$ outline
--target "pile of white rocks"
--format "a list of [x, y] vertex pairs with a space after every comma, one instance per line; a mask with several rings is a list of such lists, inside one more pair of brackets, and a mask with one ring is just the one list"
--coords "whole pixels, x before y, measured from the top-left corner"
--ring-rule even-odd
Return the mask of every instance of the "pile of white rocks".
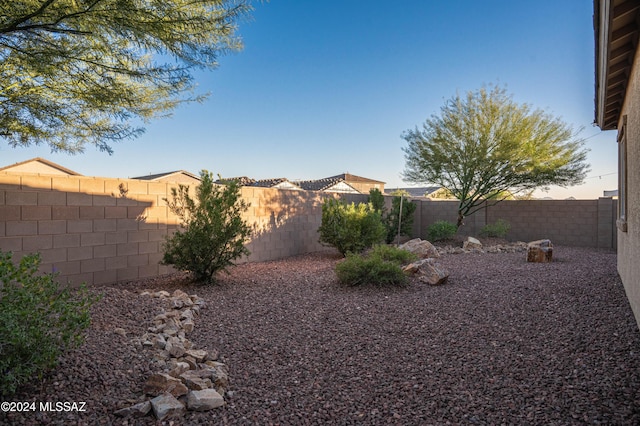
[[154, 323], [140, 339], [135, 339], [134, 344], [141, 350], [148, 350], [159, 372], [151, 375], [144, 384], [143, 391], [151, 399], [119, 410], [113, 414], [124, 417], [143, 417], [151, 413], [159, 420], [182, 417], [187, 410], [204, 411], [223, 406], [225, 402], [223, 397], [228, 385], [228, 373], [225, 365], [217, 361], [218, 355], [194, 347], [186, 336], [193, 331], [194, 321], [205, 304], [204, 300], [195, 295], [189, 295], [178, 289], [171, 294], [165, 291], [153, 292], [145, 291], [140, 294], [167, 300], [170, 309], [154, 317]]

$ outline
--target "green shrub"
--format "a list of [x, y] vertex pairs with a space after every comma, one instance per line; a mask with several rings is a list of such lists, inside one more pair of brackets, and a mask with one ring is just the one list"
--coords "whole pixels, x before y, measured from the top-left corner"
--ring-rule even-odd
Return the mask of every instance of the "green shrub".
[[53, 274], [40, 274], [38, 270], [41, 261], [38, 254], [24, 256], [17, 266], [12, 262], [12, 254], [0, 252], [0, 396], [11, 396], [20, 385], [35, 378], [41, 379], [45, 372], [56, 365], [59, 356], [66, 350], [78, 345], [82, 342], [82, 331], [90, 325], [89, 307], [96, 299], [89, 296], [84, 286], [75, 292], [60, 288]]
[[480, 236], [487, 237], [491, 237], [504, 238], [510, 229], [510, 224], [506, 221], [502, 219], [498, 219], [494, 224], [488, 224], [483, 227], [480, 232]]
[[359, 253], [375, 244], [383, 241], [387, 232], [382, 222], [380, 213], [375, 211], [371, 204], [361, 203], [357, 204], [353, 203], [348, 204], [334, 199], [326, 199], [322, 206], [322, 221], [319, 230], [320, 236], [319, 241], [323, 244], [336, 247], [343, 256], [349, 253]]
[[395, 263], [399, 265], [408, 264], [418, 259], [417, 255], [406, 250], [399, 249], [395, 247], [387, 245], [375, 245], [369, 255], [372, 257], [377, 257], [385, 261], [389, 261]]
[[427, 228], [429, 242], [430, 241], [439, 241], [448, 239], [452, 238], [457, 232], [457, 226], [451, 222], [445, 221], [436, 221]]
[[166, 200], [171, 211], [180, 217], [182, 229], [177, 231], [165, 240], [162, 264], [174, 265], [176, 269], [192, 272], [196, 281], [212, 284], [215, 273], [232, 265], [234, 260], [241, 256], [251, 254], [244, 245], [251, 232], [250, 228], [240, 215], [248, 209], [249, 204], [240, 199], [240, 184], [236, 181], [227, 181], [222, 185], [215, 184], [211, 173], [204, 170], [201, 173], [201, 183], [195, 188], [195, 200], [190, 197], [188, 187], [180, 184], [178, 190], [172, 187], [172, 201]]
[[383, 215], [385, 210], [385, 203], [384, 196], [380, 190], [376, 188], [372, 188], [369, 192], [368, 202], [370, 203], [375, 211]]
[[366, 255], [348, 253], [345, 260], [336, 265], [336, 274], [340, 282], [345, 285], [354, 286], [367, 284], [382, 285], [402, 285], [407, 283], [407, 277], [401, 269], [401, 265], [406, 264], [416, 260], [417, 256], [413, 253], [390, 246], [384, 245], [375, 245], [371, 251]]
[[[390, 212], [385, 218], [385, 223], [387, 230], [386, 242], [391, 243], [398, 235], [398, 218], [400, 214], [400, 205], [401, 197], [397, 196], [392, 199], [392, 207]], [[405, 198], [402, 203], [402, 214], [400, 224], [400, 235], [411, 235], [413, 225], [414, 213], [417, 207], [416, 204]]]

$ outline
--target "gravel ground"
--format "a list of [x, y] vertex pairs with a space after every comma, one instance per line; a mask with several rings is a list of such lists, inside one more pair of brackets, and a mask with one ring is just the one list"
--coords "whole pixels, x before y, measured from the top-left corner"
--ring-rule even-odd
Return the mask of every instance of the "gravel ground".
[[[416, 283], [403, 288], [345, 288], [339, 285], [332, 270], [340, 258], [332, 253], [310, 254], [278, 261], [240, 265], [220, 278], [219, 286], [187, 286], [186, 291], [208, 301], [190, 338], [198, 348], [219, 351], [229, 370], [231, 382], [226, 407], [205, 413], [188, 413], [180, 424], [343, 424], [387, 424], [408, 425], [447, 424], [640, 424], [640, 335], [617, 274], [615, 253], [580, 248], [554, 247], [554, 264], [528, 264], [523, 253], [444, 255], [439, 262], [451, 272], [448, 284], [434, 288]], [[41, 386], [24, 388], [13, 401], [87, 401], [86, 413], [0, 413], [0, 424], [157, 424], [151, 417], [126, 422], [111, 413], [138, 400], [151, 363], [145, 353], [127, 344], [133, 337], [141, 335], [161, 308], [159, 300], [137, 295], [142, 289], [185, 289], [183, 274], [164, 278], [122, 284], [97, 290], [106, 294], [93, 310], [93, 322], [83, 347], [67, 355]], [[118, 326], [127, 330], [126, 338], [112, 331]]]

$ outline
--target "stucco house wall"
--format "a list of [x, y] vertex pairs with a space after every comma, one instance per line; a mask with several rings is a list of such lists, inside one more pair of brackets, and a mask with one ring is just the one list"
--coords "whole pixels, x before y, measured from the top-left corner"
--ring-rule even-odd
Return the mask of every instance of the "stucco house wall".
[[[640, 55], [636, 52], [621, 116], [621, 120], [626, 114], [627, 118], [626, 131], [626, 144], [627, 156], [626, 160], [627, 188], [626, 194], [627, 208], [626, 230], [618, 229], [618, 270], [625, 287], [631, 305], [640, 326]], [[622, 123], [618, 124], [618, 129], [622, 129]]]

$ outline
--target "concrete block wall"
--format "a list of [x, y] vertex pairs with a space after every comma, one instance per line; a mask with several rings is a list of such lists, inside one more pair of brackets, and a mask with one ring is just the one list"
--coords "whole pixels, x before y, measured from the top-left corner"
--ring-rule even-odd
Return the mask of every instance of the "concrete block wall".
[[169, 216], [162, 199], [167, 193], [167, 185], [133, 180], [67, 176], [21, 175], [0, 172], [0, 250], [14, 252], [14, 261], [28, 253], [39, 252], [42, 260], [41, 266], [42, 272], [58, 272], [62, 281], [67, 281], [74, 285], [82, 283], [100, 284], [152, 276], [169, 272], [170, 268], [159, 264], [161, 257], [160, 246], [171, 225], [175, 228], [177, 221]]
[[[174, 271], [171, 267], [160, 265], [165, 237], [179, 227], [179, 219], [171, 213], [164, 200], [179, 183], [73, 176], [23, 175], [0, 171], [0, 250], [14, 252], [14, 261], [27, 253], [40, 252], [42, 260], [42, 272], [59, 272], [61, 281], [77, 285], [83, 282], [96, 285], [155, 276]], [[325, 197], [340, 197], [349, 202], [365, 202], [368, 196], [356, 194], [327, 194], [312, 192], [243, 187], [241, 196], [252, 205], [243, 217], [255, 230], [247, 246], [252, 254], [238, 262], [271, 260], [298, 254], [328, 249], [318, 243], [317, 231], [322, 217], [321, 205]]]
[[[465, 225], [458, 231], [462, 235], [477, 236], [484, 225], [494, 223], [499, 219], [506, 220], [512, 226], [506, 238], [512, 241], [531, 241], [548, 237], [553, 243], [563, 245], [616, 249], [615, 214], [617, 207], [617, 201], [610, 198], [601, 198], [597, 200], [530, 200], [504, 201], [477, 212], [465, 219]], [[419, 200], [419, 207], [416, 211], [419, 215], [414, 222], [414, 236], [427, 239], [427, 227], [439, 219], [456, 223], [458, 201], [441, 201]], [[419, 222], [418, 228], [415, 222]]]
[[[22, 175], [0, 171], [0, 251], [13, 251], [15, 260], [28, 253], [39, 252], [42, 257], [41, 269], [45, 272], [58, 272], [62, 280], [77, 285], [83, 282], [96, 285], [148, 277], [173, 272], [172, 268], [161, 265], [163, 239], [180, 226], [178, 218], [171, 213], [165, 201], [177, 183], [75, 176]], [[616, 201], [607, 198], [597, 200], [529, 201], [506, 201], [468, 217], [461, 231], [462, 235], [477, 235], [483, 226], [500, 218], [507, 220], [512, 226], [507, 239], [527, 241], [549, 237], [555, 244], [610, 248], [615, 248]], [[367, 194], [333, 194], [251, 187], [243, 187], [241, 196], [251, 205], [244, 217], [254, 231], [247, 246], [252, 254], [238, 262], [273, 260], [299, 254], [330, 249], [319, 244], [317, 230], [321, 223], [323, 200], [328, 197], [341, 198], [348, 202], [367, 202]], [[417, 206], [414, 221], [414, 237], [427, 238], [426, 227], [438, 220], [456, 221], [457, 201], [413, 201]], [[391, 208], [391, 197], [386, 197], [387, 208]]]

